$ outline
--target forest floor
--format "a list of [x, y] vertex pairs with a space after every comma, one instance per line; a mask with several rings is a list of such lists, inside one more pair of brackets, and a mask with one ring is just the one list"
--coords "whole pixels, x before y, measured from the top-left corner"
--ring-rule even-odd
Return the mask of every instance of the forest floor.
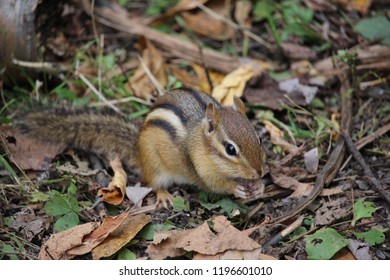
[[[168, 259], [390, 259], [390, 82], [390, 5], [388, 1], [320, 0], [252, 0], [94, 1], [40, 1], [19, 1], [34, 6], [21, 27], [16, 28], [16, 18], [21, 17], [22, 11], [13, 10], [13, 17], [5, 17], [7, 4], [1, 4], [0, 19], [9, 32], [0, 38], [1, 43], [7, 42], [0, 57], [0, 119], [1, 123], [0, 170], [0, 259]], [[70, 150], [55, 144], [48, 145], [26, 137], [12, 125], [27, 112], [56, 107], [112, 110], [132, 120], [141, 122], [158, 96], [182, 86], [205, 92], [228, 106], [234, 96], [240, 96], [247, 106], [247, 115], [262, 140], [267, 156], [267, 169], [262, 182], [265, 186], [264, 194], [255, 200], [241, 201], [233, 197], [202, 192], [194, 186], [174, 186], [169, 190], [175, 197], [171, 209], [157, 209], [155, 193], [145, 186], [135, 170], [127, 170], [127, 186], [115, 191], [119, 198], [113, 205], [101, 192], [113, 178], [114, 172], [103, 158], [84, 151]]]

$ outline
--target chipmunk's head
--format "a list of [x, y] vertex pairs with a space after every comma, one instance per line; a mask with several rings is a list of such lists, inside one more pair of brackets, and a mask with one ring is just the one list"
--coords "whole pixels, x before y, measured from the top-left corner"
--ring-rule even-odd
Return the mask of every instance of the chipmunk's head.
[[252, 182], [258, 180], [264, 175], [265, 153], [261, 141], [252, 125], [249, 121], [245, 114], [245, 104], [237, 97], [235, 97], [233, 106], [216, 108], [212, 103], [208, 104], [202, 126], [205, 140], [209, 148], [208, 155], [208, 160], [212, 162], [216, 169], [228, 178], [242, 185], [248, 185]]

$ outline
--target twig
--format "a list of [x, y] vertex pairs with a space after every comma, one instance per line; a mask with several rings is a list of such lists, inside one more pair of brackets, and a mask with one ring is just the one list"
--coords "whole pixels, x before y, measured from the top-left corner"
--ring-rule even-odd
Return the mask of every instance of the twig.
[[302, 215], [296, 219], [293, 223], [283, 230], [277, 234], [271, 239], [263, 244], [262, 247], [264, 249], [268, 247], [276, 244], [293, 231], [297, 228], [302, 225], [305, 216], [303, 215]]
[[[383, 135], [389, 131], [390, 131], [390, 123], [378, 129], [374, 132], [360, 139], [356, 142], [356, 149], [359, 150], [376, 139]], [[347, 164], [348, 164], [352, 157], [351, 155], [350, 155], [345, 162], [341, 168], [341, 170], [343, 170]]]
[[359, 151], [358, 151], [347, 131], [342, 131], [342, 136], [343, 136], [345, 140], [349, 150], [355, 159], [363, 169], [363, 171], [368, 180], [368, 181], [382, 197], [387, 203], [390, 207], [390, 197], [386, 192], [384, 188], [384, 184], [383, 184], [376, 178]]
[[106, 101], [108, 102], [95, 102], [90, 104], [90, 106], [94, 107], [107, 106], [107, 104], [111, 104], [113, 105], [122, 103], [126, 103], [132, 101], [134, 101], [144, 105], [151, 106], [152, 103], [143, 99], [134, 96], [130, 96], [121, 99], [109, 100]]
[[161, 96], [165, 94], [165, 90], [164, 89], [147, 66], [144, 61], [142, 57], [141, 56], [137, 56], [137, 57], [139, 60], [141, 65], [147, 76], [151, 82], [158, 92], [159, 96]]
[[83, 82], [90, 88], [95, 95], [109, 107], [111, 108], [118, 113], [122, 115], [123, 115], [119, 108], [118, 108], [109, 102], [101, 92], [97, 90], [94, 86], [82, 73], [78, 73], [78, 75]]

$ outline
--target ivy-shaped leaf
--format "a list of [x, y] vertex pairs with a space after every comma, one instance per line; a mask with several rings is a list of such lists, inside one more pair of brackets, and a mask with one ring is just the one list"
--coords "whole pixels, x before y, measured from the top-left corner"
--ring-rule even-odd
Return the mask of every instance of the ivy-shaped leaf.
[[358, 200], [357, 200], [354, 205], [353, 208], [353, 219], [351, 223], [352, 226], [355, 226], [356, 222], [361, 219], [364, 218], [371, 218], [373, 213], [379, 208], [377, 208], [374, 207], [374, 203], [372, 202], [364, 201], [364, 199], [362, 198]]
[[362, 239], [366, 242], [368, 243], [372, 246], [383, 243], [385, 240], [385, 235], [384, 233], [389, 230], [387, 229], [371, 229], [370, 231], [364, 232], [361, 233], [352, 231], [352, 232], [356, 237], [357, 238]]
[[49, 215], [54, 216], [58, 216], [66, 214], [72, 211], [72, 209], [68, 201], [57, 191], [53, 190], [51, 193], [49, 201], [46, 204], [44, 208], [45, 212]]
[[329, 259], [337, 252], [348, 244], [348, 240], [337, 232], [337, 231], [331, 228], [325, 228], [327, 229], [320, 230], [304, 239], [306, 243], [306, 251], [308, 255], [308, 259], [325, 260]]
[[190, 211], [190, 207], [189, 202], [184, 200], [181, 196], [176, 196], [173, 200], [173, 208], [174, 212], [182, 212], [180, 211], [188, 212]]

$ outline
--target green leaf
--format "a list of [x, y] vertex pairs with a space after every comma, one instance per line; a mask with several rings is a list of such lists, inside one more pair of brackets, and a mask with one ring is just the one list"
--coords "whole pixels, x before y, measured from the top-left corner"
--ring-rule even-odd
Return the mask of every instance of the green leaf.
[[33, 191], [31, 194], [31, 196], [30, 201], [33, 202], [45, 202], [49, 200], [50, 196], [48, 194], [38, 191]]
[[75, 186], [74, 182], [71, 182], [69, 187], [68, 190], [68, 197], [67, 199], [69, 203], [72, 210], [77, 213], [77, 212], [81, 211], [81, 207], [80, 209], [76, 196], [77, 190], [76, 184]]
[[271, 1], [263, 0], [256, 2], [256, 3], [253, 10], [253, 20], [256, 21], [260, 21], [266, 19], [272, 18], [274, 11], [274, 7], [276, 7], [269, 2]]
[[17, 252], [13, 246], [5, 243], [1, 241], [0, 242], [0, 259], [3, 259], [5, 255], [6, 256], [11, 260], [17, 260], [19, 259], [17, 253]]
[[217, 202], [216, 204], [220, 206], [231, 218], [235, 216], [234, 211], [236, 209], [238, 209], [241, 214], [246, 214], [248, 210], [248, 207], [242, 204], [237, 203], [228, 198], [224, 198]]
[[371, 41], [378, 40], [383, 44], [390, 45], [390, 22], [387, 17], [382, 15], [383, 16], [378, 16], [364, 19], [360, 21], [354, 25], [353, 29], [367, 39]]
[[292, 240], [293, 240], [304, 235], [307, 231], [307, 229], [305, 227], [301, 226], [297, 228], [289, 235], [289, 239]]
[[69, 212], [57, 220], [55, 224], [54, 225], [54, 230], [57, 232], [63, 231], [73, 227], [79, 224], [79, 219], [78, 215], [74, 212]]
[[53, 190], [51, 193], [49, 201], [46, 204], [44, 208], [45, 212], [49, 215], [53, 216], [57, 216], [66, 214], [72, 211], [72, 209], [69, 202], [57, 191]]
[[310, 9], [298, 4], [297, 1], [291, 0], [293, 1], [285, 1], [283, 2], [281, 7], [284, 20], [288, 23], [297, 23], [295, 22], [309, 23], [312, 21], [313, 17], [313, 11]]
[[176, 196], [173, 200], [173, 208], [174, 212], [179, 212], [183, 211], [185, 212], [189, 212], [190, 208], [189, 202], [184, 200], [181, 196]]
[[174, 229], [176, 229], [178, 228], [174, 225], [173, 225], [171, 221], [167, 220], [162, 224], [149, 224], [142, 229], [138, 234], [137, 236], [140, 238], [147, 240], [153, 240], [154, 238], [154, 232], [157, 231], [166, 231]]
[[308, 259], [326, 260], [330, 259], [333, 255], [348, 244], [348, 240], [337, 232], [337, 231], [331, 228], [326, 228], [318, 231], [314, 234], [309, 236], [304, 239], [306, 243], [306, 251], [308, 255]]
[[212, 203], [204, 202], [200, 201], [201, 206], [202, 206], [208, 210], [209, 211], [220, 207], [220, 205], [216, 203]]
[[357, 238], [362, 239], [366, 242], [368, 243], [372, 246], [383, 243], [385, 240], [385, 235], [384, 233], [389, 230], [387, 229], [371, 229], [370, 231], [364, 232], [361, 233], [352, 231], [352, 232], [356, 237]]
[[371, 218], [373, 213], [379, 208], [374, 208], [374, 203], [372, 202], [364, 201], [364, 199], [362, 198], [358, 200], [357, 200], [354, 205], [353, 208], [353, 219], [351, 223], [352, 226], [354, 226], [358, 220], [362, 219], [363, 218]]
[[72, 91], [67, 88], [58, 88], [54, 90], [58, 97], [61, 99], [71, 100], [72, 101], [77, 99], [78, 98], [76, 94]]
[[126, 248], [121, 248], [123, 249], [119, 250], [117, 259], [120, 260], [135, 260], [137, 258], [136, 254], [131, 251], [130, 250]]

